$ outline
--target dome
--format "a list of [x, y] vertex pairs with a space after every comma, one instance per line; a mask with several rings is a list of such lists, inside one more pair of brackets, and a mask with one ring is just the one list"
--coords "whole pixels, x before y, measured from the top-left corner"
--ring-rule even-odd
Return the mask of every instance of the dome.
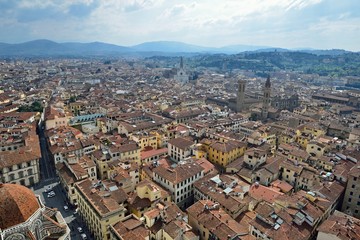
[[13, 226], [24, 222], [30, 218], [40, 207], [38, 200], [34, 193], [29, 189], [21, 185], [15, 184], [0, 184], [0, 229], [4, 230]]

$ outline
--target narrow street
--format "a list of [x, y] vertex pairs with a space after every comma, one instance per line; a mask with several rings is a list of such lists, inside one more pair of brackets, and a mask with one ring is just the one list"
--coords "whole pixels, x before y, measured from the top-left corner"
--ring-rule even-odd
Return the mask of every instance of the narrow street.
[[[60, 211], [67, 223], [71, 231], [71, 239], [82, 239], [81, 234], [78, 230], [78, 226], [82, 228], [82, 233], [85, 233], [87, 235], [87, 239], [91, 239], [90, 236], [91, 236], [85, 225], [80, 218], [79, 214], [75, 213], [74, 207], [69, 205], [63, 188], [62, 187], [57, 176], [53, 160], [49, 151], [43, 127], [40, 124], [38, 134], [39, 132], [39, 140], [42, 156], [40, 160], [40, 173], [41, 179], [39, 183], [35, 185], [31, 188], [35, 193], [35, 194], [39, 195], [43, 203], [48, 207], [52, 208], [56, 208]], [[55, 197], [48, 197], [48, 194], [45, 190], [50, 187], [55, 193]], [[68, 209], [63, 208], [67, 205]]]

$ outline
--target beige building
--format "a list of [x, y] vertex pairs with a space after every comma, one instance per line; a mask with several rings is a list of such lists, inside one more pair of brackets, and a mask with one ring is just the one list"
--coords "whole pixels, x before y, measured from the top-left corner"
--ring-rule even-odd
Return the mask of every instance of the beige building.
[[188, 140], [184, 138], [178, 137], [180, 138], [175, 138], [168, 141], [168, 154], [173, 161], [178, 162], [183, 160], [187, 157], [191, 156], [192, 152], [192, 149], [195, 145], [196, 144], [192, 141]]
[[77, 196], [77, 206], [78, 212], [92, 234], [94, 239], [101, 240], [106, 240], [111, 239], [109, 228], [112, 225], [120, 221], [125, 217], [126, 209], [125, 203], [127, 199], [127, 194], [113, 183], [109, 181], [93, 181], [86, 179], [75, 184], [75, 193]]
[[62, 163], [58, 163], [56, 166], [60, 182], [71, 204], [76, 204], [77, 200], [77, 197], [75, 193], [75, 183], [88, 178], [93, 181], [97, 180], [97, 175], [96, 166], [95, 162], [88, 157], [84, 156], [78, 160], [80, 161], [70, 164], [67, 162]]
[[261, 165], [265, 163], [266, 163], [267, 155], [266, 151], [262, 150], [263, 149], [252, 148], [248, 150], [247, 150], [244, 155], [244, 163], [251, 169], [255, 169], [259, 167]]
[[352, 168], [348, 174], [348, 180], [345, 192], [345, 194], [342, 207], [342, 211], [348, 214], [357, 218], [360, 218], [360, 164], [357, 164]]
[[130, 195], [129, 202], [129, 208], [128, 206], [129, 211], [138, 217], [142, 217], [145, 212], [154, 208], [157, 203], [162, 202], [171, 202], [171, 198], [170, 193], [155, 183], [148, 179], [144, 179], [139, 183], [137, 185], [134, 193]]
[[45, 110], [45, 129], [48, 130], [54, 128], [63, 127], [68, 126], [69, 118], [70, 120], [71, 116], [70, 114], [65, 112], [63, 109], [55, 108], [51, 106], [48, 106]]
[[153, 169], [153, 180], [171, 192], [171, 197], [173, 202], [175, 202], [178, 206], [183, 207], [189, 206], [193, 201], [193, 192], [194, 184], [197, 180], [202, 178], [204, 175], [204, 169], [198, 164], [194, 162], [186, 162], [188, 163], [180, 164], [173, 168], [171, 167], [164, 167], [161, 165]]

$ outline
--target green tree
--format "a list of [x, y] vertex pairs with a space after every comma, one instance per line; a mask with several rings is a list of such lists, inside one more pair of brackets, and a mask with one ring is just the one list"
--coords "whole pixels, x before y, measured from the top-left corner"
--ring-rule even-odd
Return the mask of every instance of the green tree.
[[69, 100], [70, 103], [76, 102], [76, 96], [71, 96]]
[[20, 106], [18, 110], [16, 111], [21, 112], [42, 112], [43, 108], [42, 104], [38, 101], [33, 102], [31, 105], [24, 105]]

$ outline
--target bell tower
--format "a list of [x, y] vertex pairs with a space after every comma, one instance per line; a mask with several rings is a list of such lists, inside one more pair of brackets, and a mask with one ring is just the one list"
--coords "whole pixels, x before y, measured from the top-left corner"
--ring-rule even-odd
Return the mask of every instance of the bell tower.
[[265, 84], [264, 91], [262, 106], [261, 112], [261, 116], [263, 120], [267, 119], [268, 117], [268, 110], [270, 105], [270, 101], [271, 87], [270, 76], [268, 76]]
[[236, 103], [236, 111], [239, 112], [243, 111], [245, 107], [244, 100], [245, 102], [245, 89], [246, 81], [244, 80], [239, 80], [238, 83], [238, 87]]

